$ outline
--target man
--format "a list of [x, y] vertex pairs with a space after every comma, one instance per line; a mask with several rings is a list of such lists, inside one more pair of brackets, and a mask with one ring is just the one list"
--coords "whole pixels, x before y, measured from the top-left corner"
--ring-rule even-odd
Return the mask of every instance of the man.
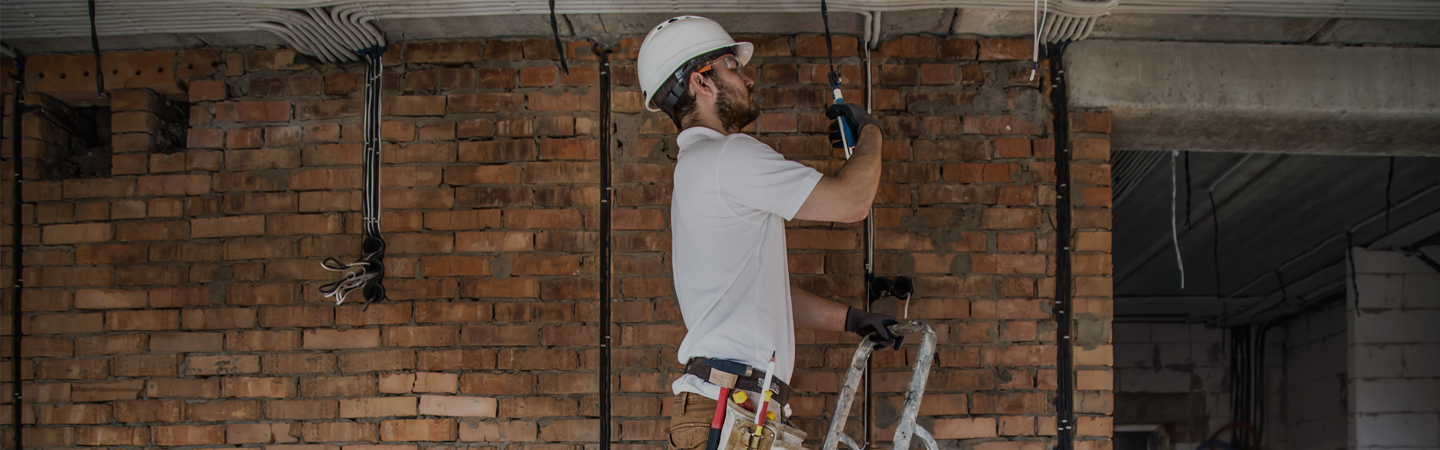
[[752, 43], [736, 43], [720, 25], [706, 18], [683, 15], [656, 26], [644, 40], [638, 59], [638, 71], [648, 109], [667, 113], [681, 131], [671, 210], [674, 278], [679, 301], [688, 332], [677, 353], [681, 362], [687, 364], [687, 373], [671, 385], [676, 397], [670, 439], [673, 450], [704, 447], [723, 387], [755, 392], [772, 353], [776, 358], [773, 386], [778, 401], [769, 410], [783, 416], [795, 359], [795, 327], [854, 332], [885, 345], [900, 343], [885, 327], [896, 322], [892, 316], [869, 313], [821, 298], [789, 284], [784, 226], [788, 219], [847, 222], [861, 221], [868, 213], [878, 187], [882, 133], [874, 118], [853, 104], [832, 106], [826, 113], [830, 118], [843, 117], [858, 138], [853, 155], [833, 178], [786, 158], [752, 137], [738, 131], [759, 117], [759, 108], [752, 98], [753, 81], [742, 72], [753, 51]]

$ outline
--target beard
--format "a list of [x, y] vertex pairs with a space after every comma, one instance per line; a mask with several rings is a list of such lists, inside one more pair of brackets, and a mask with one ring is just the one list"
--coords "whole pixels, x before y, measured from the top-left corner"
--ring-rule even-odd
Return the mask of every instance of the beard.
[[753, 90], [749, 87], [742, 84], [738, 88], [729, 84], [722, 84], [716, 104], [716, 113], [722, 124], [728, 132], [737, 132], [742, 128], [759, 118], [760, 112], [758, 105], [753, 99]]

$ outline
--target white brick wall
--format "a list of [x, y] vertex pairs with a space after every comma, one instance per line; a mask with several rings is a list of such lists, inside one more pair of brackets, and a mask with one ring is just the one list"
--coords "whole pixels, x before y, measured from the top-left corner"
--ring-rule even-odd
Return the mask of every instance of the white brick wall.
[[[1347, 344], [1348, 372], [1348, 423], [1350, 431], [1350, 449], [1440, 449], [1440, 274], [1417, 259], [1398, 252], [1372, 252], [1356, 248], [1355, 255], [1355, 286], [1348, 288], [1347, 317], [1349, 328]], [[1440, 249], [1432, 247], [1424, 250], [1433, 256], [1440, 256]]]
[[[1346, 448], [1348, 434], [1345, 386], [1348, 380], [1346, 374], [1346, 333], [1345, 306], [1335, 302], [1313, 312], [1281, 324], [1284, 329], [1284, 368], [1282, 372], [1269, 375], [1283, 380], [1280, 396], [1272, 405], [1283, 405], [1283, 416], [1279, 418], [1283, 425], [1270, 425], [1266, 448], [1339, 450]], [[1281, 411], [1272, 406], [1272, 417]]]
[[1175, 394], [1204, 394], [1204, 404], [1191, 404], [1190, 418], [1198, 422], [1191, 439], [1187, 440], [1172, 436], [1173, 450], [1193, 449], [1214, 430], [1230, 421], [1229, 397], [1225, 393], [1228, 359], [1223, 330], [1205, 328], [1203, 324], [1140, 323], [1115, 323], [1113, 330], [1117, 394], [1155, 394], [1156, 398], [1173, 399]]

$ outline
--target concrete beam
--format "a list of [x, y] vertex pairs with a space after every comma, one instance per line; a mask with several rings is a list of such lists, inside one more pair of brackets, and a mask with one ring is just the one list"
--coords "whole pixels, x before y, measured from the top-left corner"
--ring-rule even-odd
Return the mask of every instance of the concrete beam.
[[1066, 60], [1072, 108], [1105, 108], [1113, 114], [1112, 144], [1115, 149], [1440, 156], [1440, 84], [1440, 48], [1339, 47], [1139, 41], [1086, 40], [1072, 45]]

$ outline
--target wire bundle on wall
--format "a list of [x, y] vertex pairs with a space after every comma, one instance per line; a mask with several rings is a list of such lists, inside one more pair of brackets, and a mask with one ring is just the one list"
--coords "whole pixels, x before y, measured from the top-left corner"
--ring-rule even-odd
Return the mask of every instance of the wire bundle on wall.
[[319, 290], [328, 298], [334, 298], [337, 305], [342, 304], [353, 291], [359, 289], [366, 304], [383, 301], [386, 297], [383, 281], [385, 268], [383, 262], [386, 244], [381, 235], [380, 213], [381, 125], [381, 87], [383, 47], [371, 47], [357, 52], [366, 63], [363, 123], [364, 150], [362, 161], [363, 168], [362, 181], [362, 236], [361, 250], [364, 255], [356, 262], [345, 264], [333, 258], [326, 258], [322, 265], [325, 269], [345, 273], [340, 280], [320, 286]]
[[1074, 448], [1075, 425], [1074, 402], [1074, 370], [1072, 341], [1070, 337], [1072, 327], [1071, 264], [1070, 255], [1071, 243], [1072, 204], [1070, 183], [1070, 154], [1068, 146], [1068, 103], [1064, 73], [1064, 52], [1069, 42], [1046, 45], [1046, 56], [1050, 59], [1051, 79], [1051, 100], [1054, 119], [1053, 134], [1055, 145], [1056, 207], [1056, 244], [1057, 250], [1054, 301], [1057, 343], [1057, 391], [1055, 402], [1057, 417], [1057, 437], [1056, 448], [1060, 450], [1070, 450]]
[[1271, 324], [1248, 324], [1229, 328], [1230, 353], [1230, 395], [1232, 411], [1231, 446], [1237, 450], [1255, 450], [1263, 435], [1267, 389], [1266, 384], [1265, 357], [1266, 336]]

